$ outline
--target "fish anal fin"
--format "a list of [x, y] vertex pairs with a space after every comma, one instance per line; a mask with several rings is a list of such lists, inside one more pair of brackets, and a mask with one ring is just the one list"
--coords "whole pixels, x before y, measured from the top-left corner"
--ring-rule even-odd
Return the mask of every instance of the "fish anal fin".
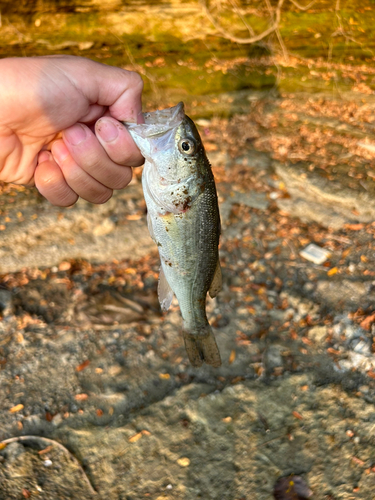
[[193, 333], [183, 330], [183, 334], [186, 350], [190, 363], [195, 367], [200, 367], [204, 362], [209, 365], [216, 367], [221, 366], [221, 359], [218, 347], [213, 333], [210, 326], [208, 324], [205, 329], [197, 333]]
[[158, 297], [162, 311], [167, 311], [172, 303], [174, 293], [169, 284], [166, 278], [162, 267], [160, 267], [160, 271], [158, 285]]
[[219, 292], [221, 291], [222, 287], [222, 275], [221, 268], [219, 260], [218, 259], [214, 276], [209, 289], [209, 294], [211, 298], [212, 298], [216, 297]]

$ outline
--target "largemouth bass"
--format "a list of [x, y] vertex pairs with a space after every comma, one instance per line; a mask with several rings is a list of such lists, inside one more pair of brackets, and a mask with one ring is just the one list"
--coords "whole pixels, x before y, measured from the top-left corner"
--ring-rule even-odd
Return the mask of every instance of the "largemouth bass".
[[199, 134], [192, 120], [185, 115], [183, 102], [174, 107], [144, 114], [144, 125], [127, 124], [128, 130], [145, 158], [142, 180], [143, 189], [148, 212], [148, 226], [151, 236], [158, 247], [161, 263], [158, 287], [158, 295], [162, 310], [166, 311], [170, 306], [174, 295], [177, 297], [183, 320], [183, 334], [186, 350], [191, 364], [196, 367], [201, 366], [203, 362], [216, 367], [221, 365], [220, 353], [206, 315], [206, 300], [207, 292], [214, 298], [220, 290], [222, 282], [218, 251], [220, 231], [220, 219], [216, 189], [212, 172]]

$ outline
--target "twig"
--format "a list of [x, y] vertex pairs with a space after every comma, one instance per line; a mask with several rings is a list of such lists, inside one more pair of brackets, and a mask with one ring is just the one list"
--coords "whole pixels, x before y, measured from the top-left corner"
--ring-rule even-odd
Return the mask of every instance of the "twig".
[[316, 0], [314, 0], [307, 5], [305, 6], [300, 5], [296, 0], [290, 0], [291, 3], [300, 10], [305, 11], [312, 7], [316, 2]]
[[153, 91], [156, 95], [157, 97], [159, 94], [159, 90], [156, 84], [156, 79], [142, 66], [137, 63], [136, 62], [129, 48], [128, 44], [115, 34], [116, 33], [111, 32], [112, 35], [119, 40], [124, 47], [125, 49], [126, 54], [130, 62], [134, 69], [134, 70], [143, 75], [149, 80]]
[[275, 19], [272, 25], [261, 33], [257, 35], [246, 38], [238, 37], [234, 35], [221, 26], [209, 10], [207, 4], [206, 0], [199, 0], [207, 16], [210, 21], [219, 32], [224, 37], [234, 42], [241, 44], [250, 44], [258, 42], [277, 30], [279, 26], [281, 15], [281, 8], [285, 0], [279, 0], [277, 5], [274, 11]]
[[0, 442], [2, 444], [7, 445], [14, 442], [23, 442], [27, 445], [28, 442], [34, 442], [40, 445], [42, 449], [48, 446], [53, 446], [58, 448], [73, 461], [80, 471], [82, 476], [88, 487], [92, 495], [97, 495], [97, 493], [93, 487], [88, 477], [77, 459], [70, 452], [70, 451], [57, 441], [47, 438], [38, 436], [30, 435], [20, 436], [7, 439]]
[[235, 0], [230, 0], [231, 5], [233, 6], [233, 10], [239, 17], [248, 30], [251, 35], [251, 36], [255, 36], [255, 34], [254, 30], [251, 25], [249, 25], [234, 1]]
[[[278, 26], [275, 32], [282, 51], [283, 52], [283, 56], [286, 63], [289, 63], [289, 55], [286, 47], [283, 40], [280, 31]], [[272, 8], [269, 0], [265, 0], [266, 2], [267, 7], [271, 17], [272, 19], [273, 13]]]

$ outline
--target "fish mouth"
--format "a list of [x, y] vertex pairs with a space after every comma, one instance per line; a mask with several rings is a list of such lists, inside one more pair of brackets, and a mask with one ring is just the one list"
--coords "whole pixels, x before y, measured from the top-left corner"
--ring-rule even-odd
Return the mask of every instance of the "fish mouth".
[[185, 117], [184, 108], [184, 104], [180, 101], [176, 106], [166, 109], [143, 113], [145, 123], [143, 124], [125, 123], [130, 133], [137, 135], [145, 139], [150, 138], [158, 137], [163, 135], [179, 126]]

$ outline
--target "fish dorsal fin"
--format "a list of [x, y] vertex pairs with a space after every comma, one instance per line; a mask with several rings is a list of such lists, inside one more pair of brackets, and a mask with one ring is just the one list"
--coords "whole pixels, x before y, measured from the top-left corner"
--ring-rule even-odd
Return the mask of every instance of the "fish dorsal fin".
[[215, 298], [222, 288], [222, 274], [219, 260], [218, 259], [214, 276], [209, 289], [209, 294], [211, 298]]
[[158, 297], [162, 311], [167, 311], [171, 304], [174, 294], [166, 278], [162, 267], [160, 267], [160, 271], [158, 285]]

